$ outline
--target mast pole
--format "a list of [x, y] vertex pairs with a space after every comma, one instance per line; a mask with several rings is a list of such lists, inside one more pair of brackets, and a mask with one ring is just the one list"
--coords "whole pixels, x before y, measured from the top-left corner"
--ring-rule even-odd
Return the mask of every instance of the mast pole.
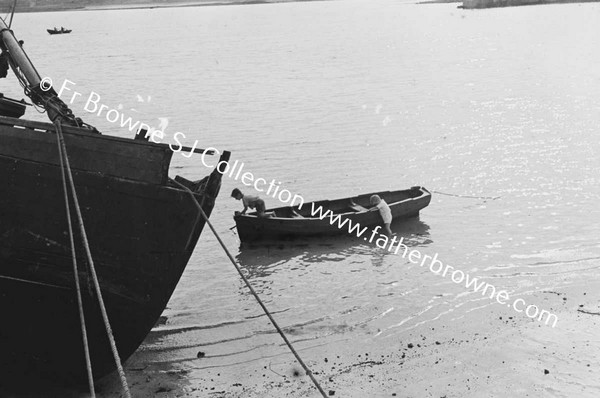
[[18, 42], [13, 33], [6, 24], [4, 20], [0, 17], [0, 37], [4, 47], [8, 52], [11, 58], [23, 74], [27, 80], [27, 82], [31, 88], [40, 86], [41, 78], [33, 65], [21, 46]]
[[95, 128], [85, 123], [79, 118], [74, 115], [72, 111], [59, 97], [55, 90], [51, 87], [42, 86], [44, 82], [20, 44], [4, 20], [0, 17], [0, 46], [2, 50], [2, 54], [8, 56], [10, 66], [20, 82], [24, 86], [25, 94], [29, 96], [34, 104], [46, 110], [49, 119], [53, 122], [60, 120], [62, 124], [73, 126], [86, 128], [91, 130], [97, 132]]

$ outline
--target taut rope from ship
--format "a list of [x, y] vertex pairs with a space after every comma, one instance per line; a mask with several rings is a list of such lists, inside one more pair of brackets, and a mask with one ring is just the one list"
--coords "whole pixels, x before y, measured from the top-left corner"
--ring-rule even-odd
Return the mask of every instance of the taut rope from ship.
[[[77, 216], [77, 220], [86, 254], [90, 272], [104, 324], [123, 389], [126, 397], [131, 398], [131, 395], [121, 361], [118, 353], [102, 295], [89, 245], [74, 183], [74, 181], [67, 154], [60, 118], [54, 120], [59, 148], [59, 155], [61, 159], [61, 164], [63, 172], [63, 183], [66, 189], [65, 170], [68, 178], [73, 200], [74, 206]], [[68, 193], [65, 188], [65, 199], [67, 206], [67, 213], [69, 213], [69, 208]], [[69, 228], [71, 243], [74, 245], [73, 229]], [[78, 299], [80, 299], [80, 288], [78, 282], [76, 284]], [[91, 373], [91, 363], [87, 361], [88, 375]], [[72, 251], [74, 262], [75, 258], [74, 246], [72, 246]], [[83, 320], [83, 310], [80, 306], [80, 315]], [[90, 391], [93, 396], [93, 378]], [[78, 273], [74, 278], [79, 279]]]
[[327, 398], [327, 396], [311, 371], [299, 355], [283, 331], [275, 320], [250, 283], [233, 257], [216, 231], [191, 190], [185, 186], [170, 178], [170, 181], [177, 185], [189, 193], [198, 210], [213, 233], [226, 254], [232, 263], [242, 279], [262, 309], [299, 363], [323, 397]]
[[95, 392], [93, 378], [92, 368], [89, 350], [89, 345], [87, 335], [87, 330], [85, 322], [85, 318], [82, 301], [77, 260], [76, 256], [74, 236], [71, 217], [68, 190], [66, 181], [65, 168], [63, 157], [67, 157], [65, 152], [64, 155], [61, 143], [61, 137], [58, 133], [60, 122], [57, 122], [57, 142], [60, 161], [62, 180], [63, 185], [69, 234], [70, 238], [72, 260], [79, 314], [84, 349], [88, 380], [89, 389], [91, 398], [95, 398]]

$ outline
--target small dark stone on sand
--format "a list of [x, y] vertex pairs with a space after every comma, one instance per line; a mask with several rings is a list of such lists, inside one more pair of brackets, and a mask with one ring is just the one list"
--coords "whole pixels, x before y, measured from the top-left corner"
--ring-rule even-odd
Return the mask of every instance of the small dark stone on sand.
[[544, 374], [546, 374], [546, 375], [550, 373], [549, 370], [545, 369], [544, 370]]
[[328, 362], [328, 358], [324, 358], [324, 362], [328, 363], [326, 362]]
[[294, 369], [293, 374], [294, 377], [298, 377], [300, 374], [300, 372], [296, 369]]
[[205, 355], [205, 352], [199, 351], [197, 354], [197, 358], [201, 358], [205, 357], [206, 353]]
[[413, 348], [415, 346], [411, 343], [409, 343], [407, 347], [409, 348]]
[[435, 342], [436, 345], [440, 345], [441, 343], [438, 341]]
[[329, 396], [334, 396], [335, 395], [335, 391], [333, 390], [329, 390]]

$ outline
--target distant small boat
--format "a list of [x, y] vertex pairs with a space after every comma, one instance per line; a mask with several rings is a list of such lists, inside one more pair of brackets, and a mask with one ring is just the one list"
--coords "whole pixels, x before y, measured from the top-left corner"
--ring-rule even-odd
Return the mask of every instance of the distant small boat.
[[63, 27], [62, 27], [59, 29], [55, 28], [51, 29], [47, 29], [47, 32], [52, 35], [57, 34], [67, 34], [72, 32], [72, 30], [70, 29], [66, 29]]
[[[418, 216], [420, 210], [429, 205], [431, 198], [431, 194], [425, 187], [412, 187], [411, 189], [394, 191], [378, 192], [360, 195], [355, 197], [306, 203], [300, 209], [298, 206], [269, 209], [266, 211], [274, 213], [274, 217], [258, 217], [256, 212], [234, 216], [239, 237], [242, 242], [246, 242], [262, 240], [273, 240], [289, 238], [325, 235], [348, 234], [348, 222], [342, 229], [338, 225], [345, 219], [351, 220], [352, 225], [360, 224], [360, 228], [381, 225], [382, 221], [380, 214], [370, 203], [370, 197], [375, 194], [384, 199], [392, 211], [393, 221]], [[318, 213], [313, 215], [313, 209], [317, 209], [321, 207], [322, 214], [330, 210], [334, 216], [339, 215], [341, 220], [330, 223], [330, 217], [318, 218]]]

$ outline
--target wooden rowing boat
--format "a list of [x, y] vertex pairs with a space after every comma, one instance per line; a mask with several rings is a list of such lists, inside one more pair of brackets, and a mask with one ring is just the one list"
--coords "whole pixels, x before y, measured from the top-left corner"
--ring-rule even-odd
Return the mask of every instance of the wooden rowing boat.
[[353, 197], [334, 200], [328, 200], [306, 203], [302, 205], [274, 208], [266, 211], [274, 213], [274, 217], [258, 217], [256, 212], [234, 216], [239, 237], [242, 242], [285, 239], [300, 237], [343, 234], [349, 234], [349, 228], [358, 224], [360, 228], [382, 225], [382, 219], [377, 209], [370, 205], [370, 196], [376, 194], [387, 202], [390, 207], [394, 221], [418, 216], [421, 209], [429, 205], [431, 198], [431, 193], [423, 187], [413, 187], [406, 190], [390, 191], [369, 193]]
[[66, 29], [62, 27], [59, 29], [56, 28], [52, 29], [47, 29], [47, 32], [52, 35], [61, 34], [67, 34], [72, 32], [72, 30], [70, 29]]

